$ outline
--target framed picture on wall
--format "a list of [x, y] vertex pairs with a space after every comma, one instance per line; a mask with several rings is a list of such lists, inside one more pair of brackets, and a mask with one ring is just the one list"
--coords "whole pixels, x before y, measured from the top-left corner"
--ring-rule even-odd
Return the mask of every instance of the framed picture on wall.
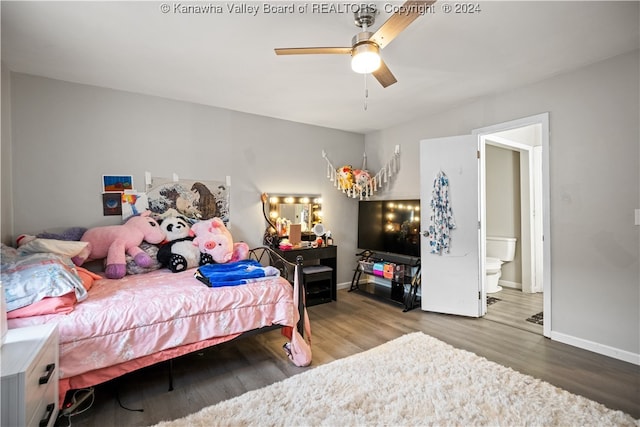
[[126, 191], [130, 191], [134, 189], [133, 184], [133, 179], [131, 175], [103, 175], [102, 179], [103, 193], [115, 192], [122, 193]]
[[103, 202], [103, 216], [122, 215], [122, 193], [111, 192], [102, 194]]

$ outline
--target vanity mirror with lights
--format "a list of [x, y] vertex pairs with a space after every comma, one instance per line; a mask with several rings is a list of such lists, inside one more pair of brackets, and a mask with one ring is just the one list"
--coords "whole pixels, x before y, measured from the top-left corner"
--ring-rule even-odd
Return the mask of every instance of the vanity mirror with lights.
[[[295, 263], [300, 256], [303, 260], [303, 283], [305, 290], [306, 306], [335, 301], [337, 297], [336, 281], [337, 277], [337, 247], [331, 243], [322, 245], [310, 244], [317, 239], [316, 233], [324, 236], [324, 229], [322, 225], [323, 214], [322, 209], [322, 198], [318, 195], [297, 195], [273, 194], [268, 196], [268, 213], [270, 222], [275, 225], [278, 236], [276, 240], [289, 238], [289, 227], [294, 224], [299, 224], [301, 241], [306, 241], [307, 245], [299, 244], [287, 249], [277, 246], [273, 249], [286, 260]], [[267, 204], [266, 195], [263, 199], [263, 206]]]
[[296, 195], [274, 194], [269, 196], [269, 217], [274, 224], [283, 224], [278, 233], [280, 235], [288, 235], [287, 228], [289, 224], [301, 224], [301, 233], [308, 234], [312, 233], [313, 226], [322, 222], [322, 198], [318, 195]]

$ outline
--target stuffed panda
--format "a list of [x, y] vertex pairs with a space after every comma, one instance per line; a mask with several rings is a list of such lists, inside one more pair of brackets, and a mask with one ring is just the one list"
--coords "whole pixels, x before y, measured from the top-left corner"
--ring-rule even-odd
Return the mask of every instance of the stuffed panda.
[[166, 240], [159, 249], [157, 255], [157, 259], [163, 266], [168, 268], [175, 273], [213, 262], [211, 255], [200, 252], [198, 247], [193, 244], [194, 237], [190, 236], [190, 226], [188, 220], [182, 216], [168, 217], [159, 222], [161, 229], [166, 233]]

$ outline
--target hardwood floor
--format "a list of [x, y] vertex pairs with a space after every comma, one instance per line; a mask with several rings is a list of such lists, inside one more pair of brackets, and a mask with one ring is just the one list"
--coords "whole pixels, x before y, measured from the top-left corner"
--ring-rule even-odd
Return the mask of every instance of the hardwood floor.
[[519, 290], [507, 288], [503, 288], [501, 291], [487, 295], [499, 300], [487, 307], [487, 313], [484, 318], [485, 319], [497, 322], [542, 335], [543, 333], [543, 326], [526, 320], [534, 315], [543, 311], [543, 293], [529, 294], [523, 293]]
[[[457, 347], [473, 352], [488, 359], [604, 404], [613, 409], [622, 410], [640, 419], [640, 367], [546, 339], [540, 334], [485, 318], [475, 319], [424, 312], [418, 309], [403, 313], [399, 306], [359, 293], [339, 290], [337, 302], [310, 307], [314, 358], [311, 368], [297, 368], [284, 356], [282, 345], [285, 341], [278, 330], [244, 338], [173, 361], [174, 391], [168, 391], [168, 363], [160, 364], [95, 387], [95, 403], [89, 410], [72, 418], [72, 426], [117, 426], [150, 425], [162, 420], [179, 418], [205, 407], [330, 362], [371, 348], [410, 332], [421, 331]], [[139, 413], [119, 407], [118, 399], [128, 408], [145, 410]], [[61, 418], [57, 425], [67, 426], [67, 418]]]

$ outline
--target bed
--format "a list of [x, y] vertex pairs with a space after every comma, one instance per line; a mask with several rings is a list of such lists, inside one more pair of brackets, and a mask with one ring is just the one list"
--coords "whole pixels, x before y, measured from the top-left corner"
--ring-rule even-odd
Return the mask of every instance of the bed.
[[[235, 339], [243, 334], [254, 333], [282, 327], [291, 329], [296, 326], [299, 333], [303, 334], [304, 306], [296, 301], [304, 301], [301, 276], [302, 269], [288, 262], [266, 246], [250, 250], [249, 257], [262, 265], [276, 267], [279, 275], [256, 280], [239, 286], [208, 287], [195, 278], [193, 269], [174, 273], [165, 268], [142, 274], [131, 275], [115, 280], [101, 277], [93, 282], [85, 299], [74, 304], [72, 311], [59, 310], [55, 313], [8, 319], [9, 329], [55, 322], [59, 327], [59, 396], [61, 405], [68, 390], [90, 387], [118, 377], [141, 368]], [[294, 299], [293, 284], [296, 274], [300, 285], [298, 295]]]

